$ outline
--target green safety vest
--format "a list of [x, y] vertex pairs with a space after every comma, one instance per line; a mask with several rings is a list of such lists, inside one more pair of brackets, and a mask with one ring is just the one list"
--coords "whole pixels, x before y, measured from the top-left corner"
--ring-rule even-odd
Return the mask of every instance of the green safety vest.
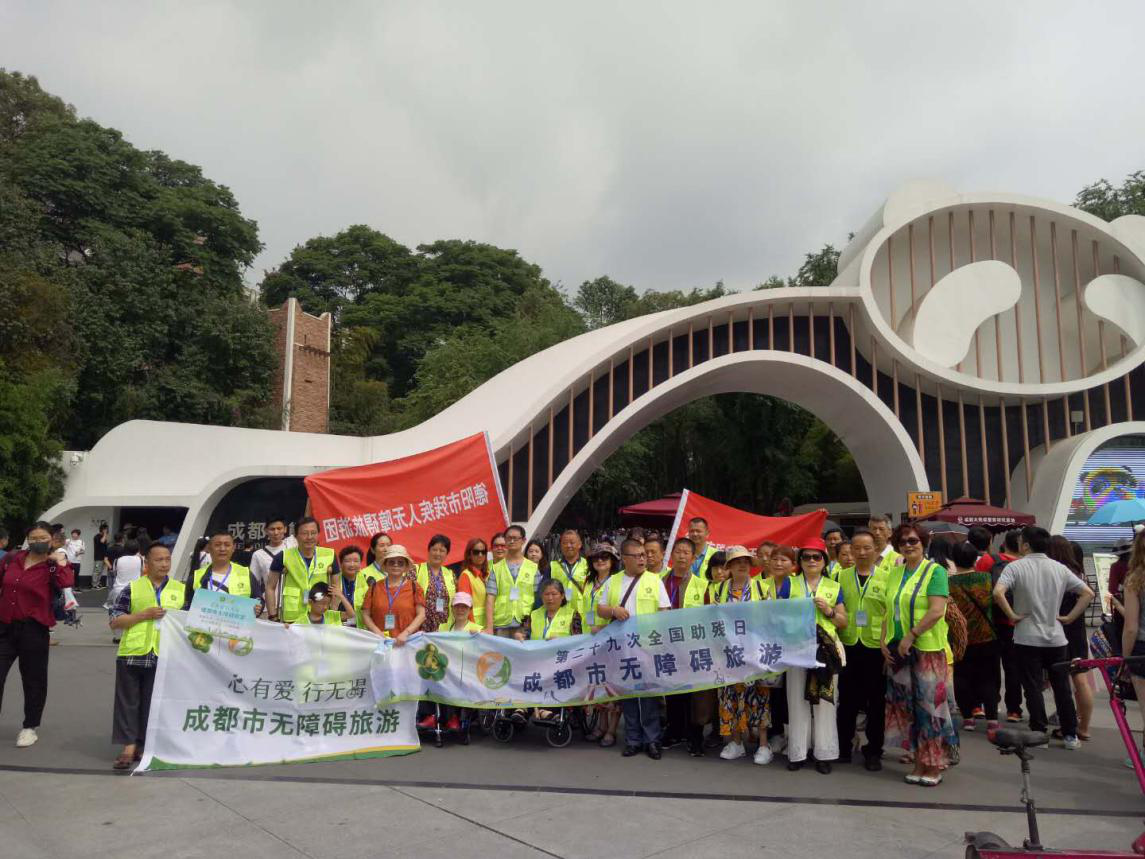
[[587, 582], [579, 601], [579, 608], [587, 633], [594, 626], [608, 624], [608, 620], [601, 617], [598, 610], [601, 599], [607, 595], [607, 588], [612, 576], [610, 575], [603, 583]]
[[328, 583], [329, 573], [335, 562], [335, 555], [332, 549], [318, 546], [315, 550], [315, 555], [308, 568], [297, 547], [285, 550], [282, 555], [284, 569], [281, 581], [282, 603], [281, 620], [286, 623], [297, 622], [299, 618], [307, 613], [307, 603], [310, 587], [319, 582]]
[[563, 556], [561, 559], [550, 562], [550, 577], [561, 584], [565, 591], [566, 600], [579, 602], [578, 597], [584, 587], [589, 574], [588, 563], [586, 559], [581, 557], [573, 564], [571, 572], [571, 580], [565, 572], [563, 565], [564, 561]]
[[[932, 561], [925, 560], [908, 576], [904, 565], [896, 566], [890, 574], [887, 583], [885, 599], [886, 620], [888, 627], [888, 641], [893, 640], [893, 624], [896, 616], [900, 618], [904, 632], [915, 627], [928, 612], [929, 602], [926, 592], [937, 565]], [[944, 651], [948, 649], [946, 616], [941, 616], [936, 623], [914, 642], [914, 647], [923, 652]]]
[[[639, 578], [635, 587], [635, 606], [637, 615], [654, 613], [659, 610], [661, 581], [660, 577], [653, 573], [645, 572]], [[618, 607], [630, 583], [627, 577], [622, 571], [612, 575], [608, 582], [606, 604], [612, 607]]]
[[[493, 627], [506, 627], [513, 623], [519, 623], [532, 612], [535, 593], [535, 581], [539, 572], [535, 563], [525, 557], [521, 563], [515, 584], [506, 560], [500, 561], [493, 565], [491, 573], [495, 578], [497, 589], [494, 604]], [[513, 589], [517, 589], [517, 600], [513, 601], [510, 594]]]
[[709, 543], [706, 547], [700, 564], [698, 568], [694, 568], [693, 574], [706, 578], [708, 578], [707, 574], [711, 557], [719, 550]]
[[373, 583], [383, 577], [372, 566], [359, 570], [354, 581], [354, 593], [352, 598], [355, 626], [362, 629], [366, 628], [362, 617], [362, 607], [365, 597]]
[[828, 563], [824, 574], [835, 581], [839, 581], [839, 571], [842, 569], [838, 561], [833, 560]]
[[571, 626], [576, 614], [576, 608], [570, 603], [560, 607], [553, 617], [546, 632], [545, 624], [546, 616], [546, 610], [543, 606], [531, 612], [530, 617], [530, 640], [549, 640], [570, 635]]
[[[704, 595], [713, 585], [704, 577], [690, 573], [681, 604], [681, 608], [687, 608], [704, 605]], [[673, 573], [670, 569], [660, 577], [666, 582]]]
[[[146, 576], [141, 576], [130, 583], [130, 613], [134, 614], [151, 607], [160, 606], [166, 610], [178, 610], [183, 608], [186, 593], [184, 583], [168, 579], [163, 586], [159, 600], [156, 599], [155, 588], [150, 578]], [[118, 656], [141, 656], [151, 653], [159, 654], [159, 631], [155, 620], [140, 621], [124, 631], [119, 645]]]
[[472, 622], [479, 626], [484, 631], [486, 616], [486, 591], [485, 580], [480, 578], [469, 567], [465, 567], [461, 572], [458, 578], [458, 582], [464, 577], [468, 577], [470, 581], [470, 592], [473, 598], [473, 604], [471, 608], [471, 612], [474, 619]]
[[[814, 595], [823, 597], [828, 603], [834, 605], [840, 592], [840, 584], [824, 575], [820, 579], [819, 585]], [[804, 598], [812, 596], [807, 587], [804, 576], [800, 573], [788, 577], [790, 581], [788, 599]], [[830, 619], [816, 608], [816, 623], [834, 638], [840, 637], [838, 631]], [[769, 579], [765, 591], [771, 598], [775, 598], [777, 594], [773, 579]]]
[[463, 630], [457, 630], [452, 627], [452, 625], [447, 629], [439, 629], [439, 632], [456, 633], [458, 634], [479, 633], [483, 632], [483, 627], [479, 624], [472, 621], [467, 621]]
[[[854, 567], [839, 569], [838, 581], [842, 590], [848, 617], [848, 626], [839, 632], [839, 636], [845, 645], [851, 646], [861, 642], [865, 648], [879, 649], [881, 645], [881, 627], [885, 612], [885, 601], [886, 585], [889, 572], [886, 568], [875, 566], [864, 582], [860, 582], [860, 577]], [[865, 623], [860, 625], [859, 620], [865, 612]]]
[[[328, 610], [323, 613], [323, 619], [322, 624], [329, 626], [342, 626], [342, 616], [340, 611], [336, 610]], [[305, 612], [295, 623], [311, 624], [309, 613]]]
[[[232, 595], [250, 597], [252, 590], [252, 576], [248, 568], [238, 564], [232, 564], [225, 583], [228, 593]], [[203, 589], [204, 574], [209, 576], [210, 565], [205, 565], [196, 571], [193, 582], [193, 590]]]
[[[441, 571], [447, 593], [446, 602], [443, 612], [448, 616], [451, 610], [452, 601], [456, 591], [456, 585], [453, 571], [443, 565]], [[430, 572], [427, 563], [424, 562], [418, 565], [416, 572], [416, 580], [423, 593], [423, 599], [428, 589]]]
[[[756, 600], [761, 601], [766, 598], [763, 585], [757, 577], [749, 579], [748, 584], [748, 590], [750, 595], [747, 601]], [[714, 601], [718, 603], [728, 603], [731, 590], [731, 580], [729, 579], [719, 585]]]

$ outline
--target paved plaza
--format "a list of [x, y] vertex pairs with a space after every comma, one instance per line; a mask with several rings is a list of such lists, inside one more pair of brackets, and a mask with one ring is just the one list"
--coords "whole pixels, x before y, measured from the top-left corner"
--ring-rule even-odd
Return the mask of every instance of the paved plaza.
[[[962, 856], [962, 832], [987, 828], [1019, 843], [1025, 828], [1019, 802], [1016, 760], [998, 755], [981, 732], [963, 735], [962, 761], [938, 789], [923, 789], [902, 783], [903, 767], [888, 753], [883, 773], [868, 774], [859, 766], [838, 765], [833, 775], [786, 771], [781, 757], [769, 767], [719, 760], [713, 752], [700, 761], [672, 749], [658, 762], [581, 744], [557, 751], [547, 746], [538, 730], [520, 735], [507, 747], [477, 734], [468, 749], [448, 744], [400, 758], [127, 776], [112, 773], [110, 733], [115, 653], [100, 610], [85, 609], [82, 629], [58, 628], [52, 655], [49, 700], [39, 744], [29, 749], [14, 748], [22, 704], [17, 673], [10, 674], [0, 725], [0, 855], [7, 859], [84, 856], [195, 857], [225, 853], [255, 857], [504, 856], [817, 856]], [[1033, 767], [1043, 838], [1048, 845], [1124, 849], [1141, 830], [1145, 803], [1130, 771], [1104, 695], [1099, 696], [1092, 740], [1076, 753], [1054, 748], [1037, 752]]]

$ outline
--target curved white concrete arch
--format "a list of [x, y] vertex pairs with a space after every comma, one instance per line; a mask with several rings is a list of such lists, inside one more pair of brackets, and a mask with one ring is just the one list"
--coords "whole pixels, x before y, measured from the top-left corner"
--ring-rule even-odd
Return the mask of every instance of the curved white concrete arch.
[[[1031, 465], [1034, 475], [1029, 500], [1022, 498], [1019, 492], [1015, 492], [1014, 506], [1034, 515], [1039, 523], [1054, 533], [1063, 533], [1072, 500], [1073, 489], [1087, 459], [1101, 446], [1119, 437], [1129, 435], [1145, 435], [1145, 421], [1117, 423], [1055, 442], [1050, 451], [1042, 456], [1043, 448], [1031, 452]], [[1015, 474], [1024, 469], [1024, 464], [1019, 461]]]
[[616, 414], [565, 467], [534, 511], [527, 526], [531, 534], [546, 531], [593, 470], [599, 467], [622, 443], [651, 422], [700, 397], [721, 393], [744, 392], [776, 396], [805, 408], [827, 423], [845, 441], [860, 470], [872, 509], [891, 512], [902, 509], [907, 491], [930, 489], [924, 466], [908, 434], [890, 409], [869, 390], [851, 376], [823, 362], [793, 353], [760, 350], [729, 354], [698, 365], [653, 388]]

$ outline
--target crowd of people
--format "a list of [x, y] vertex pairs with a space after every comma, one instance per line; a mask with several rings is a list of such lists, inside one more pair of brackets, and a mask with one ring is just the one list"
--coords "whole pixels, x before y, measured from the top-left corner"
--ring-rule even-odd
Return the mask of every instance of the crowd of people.
[[[1084, 612], [1094, 596], [1082, 573], [1080, 546], [1033, 526], [1004, 534], [996, 552], [987, 529], [931, 536], [925, 527], [876, 515], [848, 536], [836, 527], [798, 546], [717, 547], [709, 541], [709, 523], [698, 518], [688, 522], [687, 535], [673, 541], [636, 529], [614, 541], [601, 540], [586, 548], [576, 530], [566, 530], [547, 548], [515, 524], [489, 538], [468, 539], [460, 564], [446, 565], [453, 544], [444, 534], [431, 538], [420, 563], [385, 533], [374, 535], [366, 551], [351, 545], [337, 553], [319, 544], [319, 525], [308, 516], [295, 523], [292, 539], [282, 518], [267, 523], [268, 545], [252, 553], [248, 565], [235, 560], [235, 539], [225, 530], [210, 534], [186, 581], [172, 579], [171, 541], [128, 542], [108, 567], [116, 573], [107, 605], [117, 653], [113, 741], [123, 747], [113, 766], [127, 770], [141, 755], [159, 647], [157, 622], [168, 609], [188, 608], [197, 589], [215, 590], [253, 598], [263, 619], [289, 624], [341, 624], [391, 638], [399, 648], [416, 632], [480, 632], [522, 640], [550, 639], [590, 632], [639, 614], [738, 601], [809, 598], [814, 602], [819, 669], [788, 668], [778, 686], [773, 678], [653, 699], [633, 698], [598, 706], [589, 740], [655, 759], [676, 746], [697, 757], [719, 748], [719, 758], [766, 765], [782, 754], [790, 771], [812, 764], [820, 774], [851, 760], [877, 772], [887, 754], [907, 768], [907, 783], [935, 787], [959, 760], [959, 733], [1028, 720], [1031, 731], [1050, 731], [1043, 695], [1047, 677], [1056, 709], [1057, 735], [1067, 750], [1087, 741], [1094, 694], [1086, 676], [1061, 670], [1060, 663], [1087, 655]], [[58, 595], [74, 584], [72, 558], [51, 526], [41, 521], [27, 532], [26, 548], [0, 556], [0, 694], [10, 666], [18, 661], [24, 689], [25, 720], [16, 745], [34, 744], [46, 699], [49, 640]], [[1114, 598], [1123, 653], [1145, 654], [1145, 532], [1133, 544]], [[419, 727], [468, 732], [468, 711], [425, 706], [419, 713]], [[1144, 670], [1131, 680], [1145, 702]]]

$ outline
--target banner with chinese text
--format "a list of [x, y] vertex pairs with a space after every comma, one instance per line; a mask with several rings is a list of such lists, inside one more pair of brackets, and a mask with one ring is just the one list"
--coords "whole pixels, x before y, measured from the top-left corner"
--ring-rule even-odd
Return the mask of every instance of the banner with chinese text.
[[507, 526], [508, 518], [487, 433], [478, 433], [448, 445], [400, 459], [356, 467], [334, 469], [307, 476], [305, 482], [311, 505], [311, 513], [320, 523], [320, 543], [337, 551], [351, 543], [365, 549], [373, 533], [387, 532], [395, 543], [404, 545], [416, 561], [425, 560], [426, 546], [433, 535], [441, 533], [451, 538], [452, 546], [446, 563], [461, 561], [467, 539], [476, 536], [486, 538]]
[[709, 543], [722, 548], [739, 545], [754, 549], [769, 540], [779, 545], [802, 547], [808, 539], [820, 537], [828, 513], [824, 510], [795, 516], [769, 517], [755, 514], [708, 499], [689, 490], [683, 490], [671, 533], [676, 537], [686, 537], [690, 520], [698, 517], [707, 520], [710, 530]]
[[160, 623], [161, 647], [140, 771], [188, 767], [269, 764], [406, 754], [420, 749], [415, 726], [416, 703], [400, 703], [377, 708], [369, 683], [371, 661], [379, 639], [367, 633], [342, 627], [298, 624], [288, 627], [258, 620], [246, 636], [236, 639], [188, 628], [186, 611], [168, 611]]
[[705, 689], [773, 676], [789, 667], [815, 667], [816, 638], [813, 605], [809, 598], [722, 604], [639, 615], [607, 626], [595, 634], [525, 642], [482, 634], [437, 633], [412, 635], [405, 647], [395, 648], [389, 642], [377, 651], [371, 677], [378, 706], [421, 698], [468, 707], [561, 706], [595, 703], [621, 698], [654, 696]]

